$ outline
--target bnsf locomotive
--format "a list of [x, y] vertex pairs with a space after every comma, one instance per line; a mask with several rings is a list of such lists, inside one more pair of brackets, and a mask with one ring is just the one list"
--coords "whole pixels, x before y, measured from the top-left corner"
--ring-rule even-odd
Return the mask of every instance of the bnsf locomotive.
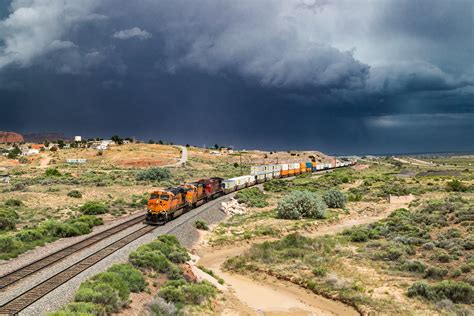
[[187, 183], [180, 186], [152, 192], [148, 201], [146, 219], [146, 223], [158, 225], [164, 224], [168, 221], [173, 219], [190, 210], [222, 195], [261, 183], [272, 179], [279, 178], [291, 177], [299, 174], [316, 172], [322, 170], [331, 169], [350, 166], [356, 163], [352, 161], [346, 162], [335, 161], [331, 163], [304, 162], [296, 163], [265, 165], [251, 166], [251, 174], [228, 179], [224, 179], [216, 177], [206, 179], [202, 179], [195, 182]]

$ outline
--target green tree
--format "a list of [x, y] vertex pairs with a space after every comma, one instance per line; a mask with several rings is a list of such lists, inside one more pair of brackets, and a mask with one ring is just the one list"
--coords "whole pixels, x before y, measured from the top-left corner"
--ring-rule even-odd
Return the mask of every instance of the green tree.
[[21, 150], [16, 146], [8, 153], [7, 158], [11, 159], [15, 159], [21, 154]]

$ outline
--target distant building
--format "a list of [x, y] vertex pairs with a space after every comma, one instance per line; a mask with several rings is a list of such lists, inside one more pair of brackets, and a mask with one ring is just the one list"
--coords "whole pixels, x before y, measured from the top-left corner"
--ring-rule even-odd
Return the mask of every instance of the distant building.
[[75, 136], [74, 139], [75, 142], [81, 142], [82, 141], [82, 137], [80, 136]]
[[31, 144], [31, 149], [35, 149], [40, 150], [44, 148], [45, 146], [42, 144]]
[[40, 151], [37, 149], [28, 149], [24, 151], [22, 151], [22, 155], [25, 156], [30, 156], [39, 154]]
[[85, 159], [68, 159], [65, 161], [69, 164], [84, 164], [88, 161]]

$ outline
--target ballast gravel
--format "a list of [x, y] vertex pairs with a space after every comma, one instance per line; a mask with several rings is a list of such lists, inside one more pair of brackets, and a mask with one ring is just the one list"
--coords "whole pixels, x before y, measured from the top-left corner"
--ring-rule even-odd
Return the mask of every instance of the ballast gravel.
[[[20, 312], [19, 315], [40, 315], [57, 310], [72, 300], [80, 284], [88, 278], [96, 274], [104, 271], [113, 264], [127, 262], [129, 254], [141, 245], [152, 241], [158, 236], [164, 234], [174, 234], [184, 246], [189, 247], [198, 240], [199, 234], [194, 225], [196, 220], [200, 219], [205, 221], [210, 224], [214, 224], [224, 219], [226, 216], [220, 209], [221, 202], [229, 200], [234, 194], [230, 194], [219, 198], [201, 206], [185, 214], [163, 226], [159, 226], [150, 233], [140, 238], [120, 249], [104, 259], [46, 295]], [[110, 237], [77, 254], [72, 255], [58, 264], [19, 284], [7, 292], [1, 294], [0, 305], [16, 295], [23, 292], [32, 287], [31, 284], [37, 284], [76, 262], [81, 260], [90, 254], [99, 250], [105, 246], [112, 243], [140, 227], [145, 225], [139, 224], [127, 229], [119, 234]], [[50, 253], [58, 249], [57, 248], [49, 252]]]

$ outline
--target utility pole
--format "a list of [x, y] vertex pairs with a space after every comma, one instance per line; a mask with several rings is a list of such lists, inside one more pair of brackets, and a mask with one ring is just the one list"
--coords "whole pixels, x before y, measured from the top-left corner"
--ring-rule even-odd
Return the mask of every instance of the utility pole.
[[240, 162], [240, 175], [242, 176], [243, 175], [242, 166], [242, 151], [240, 151], [240, 156], [239, 154]]

